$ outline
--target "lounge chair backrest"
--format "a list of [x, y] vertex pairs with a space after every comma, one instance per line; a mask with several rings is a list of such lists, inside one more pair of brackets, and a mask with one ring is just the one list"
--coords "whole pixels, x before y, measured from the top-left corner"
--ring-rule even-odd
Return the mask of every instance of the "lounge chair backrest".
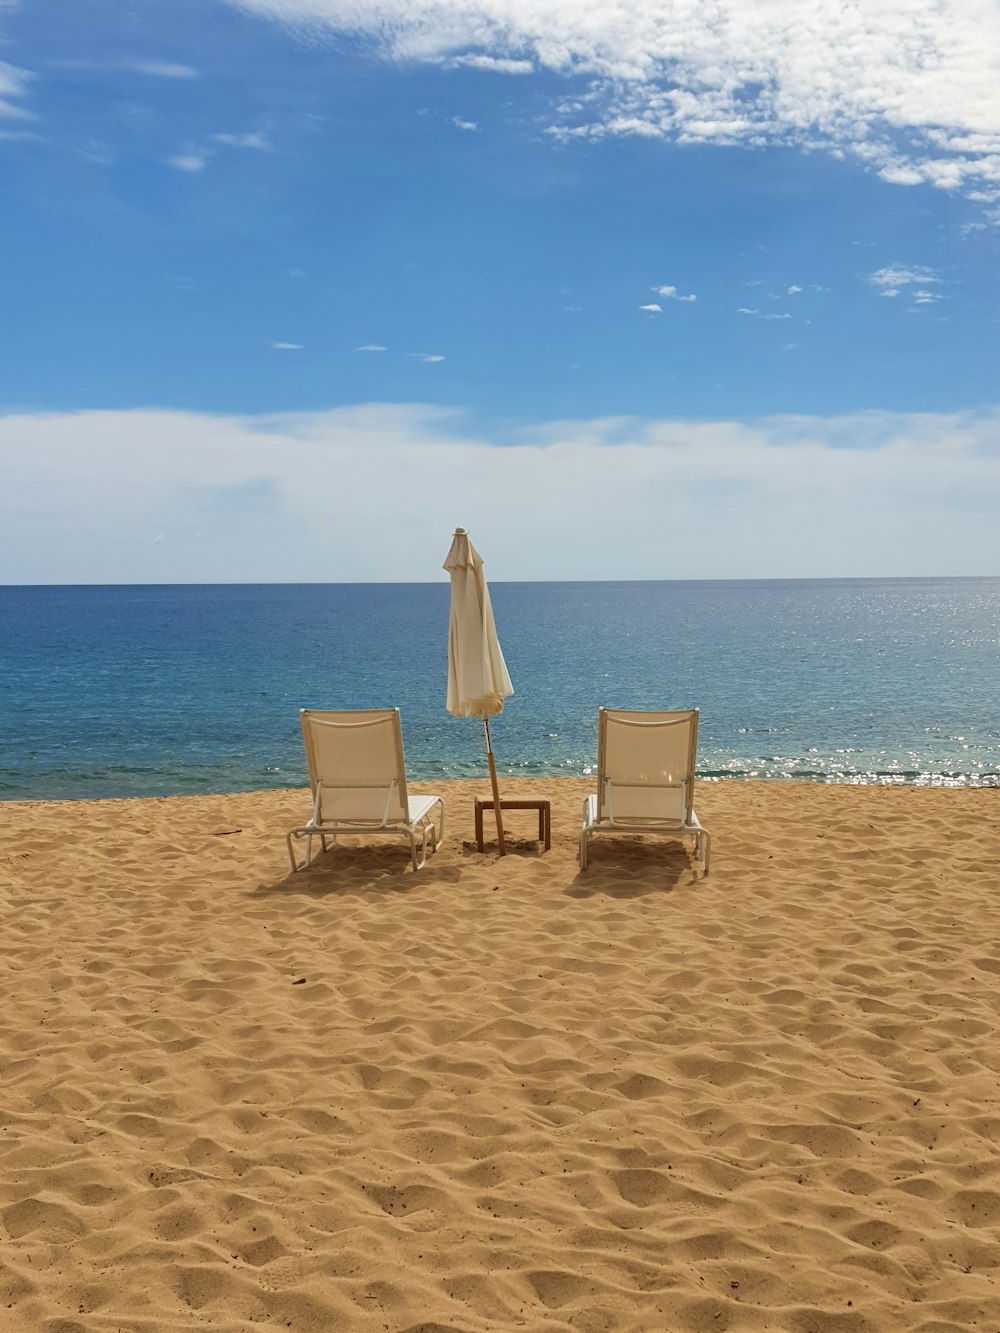
[[598, 782], [598, 817], [618, 823], [658, 821], [690, 822], [693, 811], [693, 793], [698, 721], [698, 710], [662, 712], [601, 709], [599, 715]]
[[368, 823], [375, 827], [407, 819], [407, 791], [399, 709], [354, 711], [300, 710], [310, 780], [316, 811], [327, 822]]

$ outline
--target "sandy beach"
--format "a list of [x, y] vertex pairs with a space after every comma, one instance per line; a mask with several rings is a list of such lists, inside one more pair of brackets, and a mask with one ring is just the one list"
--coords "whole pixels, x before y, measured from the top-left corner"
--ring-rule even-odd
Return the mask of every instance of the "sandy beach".
[[476, 853], [471, 802], [486, 784], [439, 784], [448, 808], [448, 839], [417, 875], [403, 843], [334, 850], [303, 875], [289, 875], [283, 833], [308, 812], [307, 793], [0, 806], [0, 890], [4, 915], [0, 1128], [0, 1328], [64, 1333], [98, 1330], [275, 1329], [463, 1333], [521, 1330], [788, 1330], [792, 1333], [938, 1333], [1000, 1329], [1000, 792], [738, 783], [701, 784], [696, 809], [713, 835], [713, 872], [702, 880], [688, 847], [649, 840], [596, 841], [584, 876], [574, 860], [584, 781], [505, 781], [505, 795], [553, 798], [553, 849], [541, 856], [529, 814], [509, 814], [510, 856]]

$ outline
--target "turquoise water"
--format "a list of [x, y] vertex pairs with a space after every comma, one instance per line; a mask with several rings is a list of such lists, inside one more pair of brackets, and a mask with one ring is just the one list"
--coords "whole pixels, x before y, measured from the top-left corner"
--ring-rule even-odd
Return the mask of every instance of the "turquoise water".
[[[700, 708], [699, 769], [703, 776], [957, 785], [1000, 786], [1000, 579], [960, 579], [492, 584], [498, 630], [517, 693], [492, 727], [500, 771], [528, 775], [586, 775], [595, 762], [598, 706]], [[444, 712], [449, 588], [439, 585], [259, 585], [0, 588], [0, 797], [6, 799], [146, 796], [298, 786], [306, 780], [298, 708], [400, 706], [409, 772], [416, 779], [478, 776], [484, 772], [481, 726]]]

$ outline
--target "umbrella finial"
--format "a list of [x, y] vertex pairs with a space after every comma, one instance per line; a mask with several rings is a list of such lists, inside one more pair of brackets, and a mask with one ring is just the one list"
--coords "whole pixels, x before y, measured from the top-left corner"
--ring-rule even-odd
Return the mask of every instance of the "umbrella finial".
[[462, 527], [455, 527], [454, 536], [467, 535], [467, 530]]

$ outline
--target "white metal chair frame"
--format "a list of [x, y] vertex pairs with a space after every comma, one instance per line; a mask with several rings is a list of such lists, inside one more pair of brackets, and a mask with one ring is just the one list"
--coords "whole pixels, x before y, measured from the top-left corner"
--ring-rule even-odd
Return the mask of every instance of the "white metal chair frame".
[[[597, 833], [689, 835], [694, 837], [698, 859], [706, 876], [709, 870], [711, 837], [701, 824], [693, 808], [693, 790], [697, 744], [698, 710], [689, 710], [668, 714], [651, 714], [649, 721], [622, 715], [617, 711], [603, 708], [599, 710], [598, 793], [585, 797], [579, 851], [580, 871], [587, 869], [589, 838]], [[605, 772], [605, 748], [609, 713], [613, 716], [614, 725], [648, 728], [666, 728], [683, 725], [690, 728], [687, 769], [683, 779], [670, 783], [638, 782], [618, 785], [647, 790], [681, 790], [684, 816], [680, 819], [614, 816], [614, 782]]]
[[[307, 824], [293, 829], [287, 834], [286, 842], [293, 873], [305, 869], [312, 863], [312, 837], [319, 836], [324, 853], [342, 836], [360, 836], [378, 834], [409, 837], [412, 867], [415, 871], [425, 867], [428, 850], [436, 851], [444, 837], [445, 811], [443, 799], [438, 796], [409, 796], [407, 792], [399, 710], [367, 710], [373, 715], [360, 721], [336, 721], [337, 713], [302, 709], [300, 713], [313, 799], [312, 814]], [[397, 773], [385, 786], [324, 781], [318, 774], [310, 734], [310, 727], [349, 729], [383, 726], [388, 723], [394, 727]], [[322, 808], [324, 792], [337, 790], [356, 792], [385, 792], [385, 804], [380, 818], [325, 821]], [[306, 843], [304, 863], [298, 863], [293, 842], [304, 838]], [[389, 818], [395, 794], [406, 818]], [[435, 806], [437, 810], [438, 827], [433, 826]]]

